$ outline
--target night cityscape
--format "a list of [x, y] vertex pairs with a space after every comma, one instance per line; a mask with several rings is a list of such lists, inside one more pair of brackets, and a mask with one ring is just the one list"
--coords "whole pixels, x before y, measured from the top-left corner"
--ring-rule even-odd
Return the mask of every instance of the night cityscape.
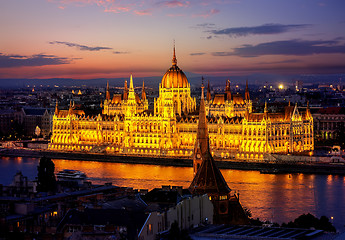
[[338, 0], [276, 1], [272, 0], [254, 1], [243, 0], [201, 1], [44, 0], [32, 1], [17, 0], [0, 2], [0, 25], [3, 33], [0, 42], [0, 239], [191, 239], [195, 240], [218, 239], [345, 239], [345, 76], [345, 33], [344, 1]]

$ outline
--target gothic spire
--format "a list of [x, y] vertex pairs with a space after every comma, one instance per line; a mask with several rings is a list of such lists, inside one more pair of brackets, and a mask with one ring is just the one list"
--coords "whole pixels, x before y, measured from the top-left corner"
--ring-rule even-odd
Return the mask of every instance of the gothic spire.
[[110, 100], [110, 96], [109, 87], [109, 81], [107, 81], [107, 85], [106, 94], [106, 99], [109, 100]]
[[128, 100], [128, 93], [127, 80], [125, 80], [124, 88], [123, 99], [124, 100]]
[[59, 111], [58, 106], [58, 100], [56, 100], [55, 113], [55, 115], [58, 115]]
[[229, 101], [231, 101], [231, 90], [230, 81], [228, 78], [226, 85], [226, 99]]
[[267, 101], [265, 101], [264, 114], [264, 118], [267, 119], [268, 119], [268, 112]]
[[173, 66], [177, 65], [177, 61], [175, 49], [175, 42], [174, 40], [173, 53], [172, 64]]
[[306, 115], [306, 119], [310, 119], [312, 116], [310, 110], [309, 101], [307, 101]]
[[207, 92], [206, 99], [207, 101], [211, 101], [212, 95], [211, 97], [210, 88], [209, 79], [208, 81]]
[[211, 154], [209, 146], [209, 140], [205, 107], [204, 94], [204, 86], [202, 85], [201, 99], [200, 103], [199, 118], [197, 134], [197, 138], [195, 142], [193, 158], [193, 164], [198, 161], [202, 160], [201, 164], [197, 171], [191, 184], [189, 188], [192, 194], [222, 194], [227, 194], [231, 191], [224, 179], [221, 173], [216, 165], [214, 160]]
[[131, 73], [130, 80], [130, 84], [128, 96], [128, 100], [136, 101], [135, 100], [135, 93], [134, 91], [133, 78]]
[[130, 80], [130, 89], [134, 89], [133, 84], [133, 80], [132, 75], [131, 73]]
[[197, 140], [200, 146], [201, 152], [203, 154], [205, 154], [208, 150], [209, 152], [209, 143], [207, 122], [206, 115], [205, 107], [204, 94], [204, 86], [202, 83], [201, 92], [201, 97], [199, 115], [199, 119], [197, 136]]
[[249, 101], [250, 99], [249, 91], [248, 84], [248, 78], [246, 81], [245, 96], [245, 100]]

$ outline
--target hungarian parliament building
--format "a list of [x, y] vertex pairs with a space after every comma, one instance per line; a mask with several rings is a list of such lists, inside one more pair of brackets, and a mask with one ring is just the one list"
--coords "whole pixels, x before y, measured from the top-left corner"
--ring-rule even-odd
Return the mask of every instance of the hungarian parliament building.
[[[193, 152], [197, 132], [198, 118], [196, 111], [196, 99], [191, 97], [190, 83], [182, 70], [178, 67], [174, 47], [172, 65], [164, 75], [159, 86], [159, 96], [154, 101], [154, 111], [150, 110], [143, 83], [141, 96], [134, 91], [132, 75], [130, 79], [129, 88], [126, 80], [123, 94], [110, 95], [108, 83], [105, 99], [102, 103], [102, 113], [97, 115], [85, 115], [84, 111], [75, 109], [71, 102], [68, 110], [60, 110], [57, 103], [53, 119], [53, 125], [51, 141], [49, 146], [50, 150], [64, 151], [153, 156], [160, 157], [190, 157]], [[208, 84], [205, 102], [211, 151], [214, 157], [246, 159], [264, 159], [266, 155], [271, 153], [290, 154], [312, 151], [314, 148], [313, 119], [308, 106], [302, 113], [297, 106], [286, 106], [282, 113], [269, 113], [266, 104], [263, 113], [253, 113], [247, 82], [244, 97], [237, 93], [233, 94], [230, 89], [230, 84], [228, 80], [224, 93], [212, 96]]]

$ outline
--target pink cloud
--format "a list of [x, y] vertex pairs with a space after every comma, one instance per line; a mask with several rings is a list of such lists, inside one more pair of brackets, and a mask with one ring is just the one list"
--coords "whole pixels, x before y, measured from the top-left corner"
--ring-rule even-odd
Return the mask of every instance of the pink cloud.
[[187, 7], [191, 4], [190, 3], [189, 1], [184, 1], [184, 2], [176, 0], [171, 0], [173, 1], [165, 1], [158, 3], [158, 5], [170, 8], [179, 7]]
[[202, 17], [207, 18], [211, 16], [220, 12], [220, 10], [216, 9], [211, 9], [211, 10], [198, 14], [194, 14], [191, 16], [196, 17]]
[[127, 6], [128, 7], [120, 6], [109, 6], [111, 7], [106, 7], [104, 10], [104, 12], [110, 12], [117, 13], [124, 12], [128, 12], [132, 9], [131, 8]]
[[134, 11], [135, 14], [140, 16], [151, 15], [152, 15], [152, 12], [149, 10], [137, 10], [139, 11]]
[[[141, 1], [133, 0], [46, 0], [46, 1], [57, 4], [60, 9], [64, 9], [68, 6], [80, 7], [84, 7], [89, 5], [93, 5], [104, 9], [104, 12], [119, 13], [130, 12], [140, 16], [153, 15], [154, 12], [164, 10], [162, 9], [185, 8], [190, 8], [191, 11], [199, 9], [195, 6], [203, 6], [204, 4], [208, 4], [211, 0], [204, 0], [200, 2], [192, 0], [162, 0], [164, 1], [156, 0], [139, 0]], [[206, 18], [219, 12], [219, 10], [214, 8], [204, 12], [192, 14], [193, 17], [202, 17]], [[172, 17], [181, 15], [175, 15], [175, 13], [168, 13], [167, 16]], [[216, 2], [220, 1], [222, 3], [229, 0], [215, 0]]]
[[70, 5], [78, 7], [83, 7], [87, 5], [96, 5], [100, 7], [104, 8], [104, 12], [112, 12], [114, 13], [127, 12], [131, 11], [132, 7], [136, 4], [134, 1], [129, 1], [121, 0], [117, 1], [113, 0], [46, 0], [49, 2], [56, 3], [60, 5], [59, 8], [63, 9], [68, 5]]

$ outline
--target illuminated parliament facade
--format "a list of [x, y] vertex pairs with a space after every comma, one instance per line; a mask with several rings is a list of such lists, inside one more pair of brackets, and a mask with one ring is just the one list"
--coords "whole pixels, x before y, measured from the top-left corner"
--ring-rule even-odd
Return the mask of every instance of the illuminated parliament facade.
[[[94, 116], [85, 115], [84, 111], [75, 109], [71, 102], [68, 110], [60, 110], [57, 103], [53, 120], [53, 125], [51, 141], [49, 146], [50, 150], [102, 153], [115, 153], [139, 155], [164, 156], [192, 156], [197, 133], [198, 117], [196, 113], [196, 99], [191, 97], [190, 85], [186, 76], [178, 66], [174, 48], [172, 64], [163, 77], [159, 87], [159, 97], [154, 100], [154, 112], [148, 109], [148, 102], [143, 84], [141, 96], [134, 91], [132, 75], [130, 79], [129, 88], [126, 81], [123, 93], [110, 95], [108, 83], [105, 98], [102, 104], [102, 113]], [[209, 135], [209, 141], [212, 154], [217, 157], [229, 157], [257, 159], [264, 159], [266, 154], [275, 153], [294, 153], [314, 150], [313, 121], [309, 108], [302, 112], [295, 106], [286, 106], [283, 113], [269, 113], [266, 105], [263, 113], [252, 113], [252, 103], [250, 99], [247, 82], [244, 99], [240, 94], [231, 93], [229, 80], [227, 81], [225, 93], [212, 96], [208, 85], [205, 102]]]

